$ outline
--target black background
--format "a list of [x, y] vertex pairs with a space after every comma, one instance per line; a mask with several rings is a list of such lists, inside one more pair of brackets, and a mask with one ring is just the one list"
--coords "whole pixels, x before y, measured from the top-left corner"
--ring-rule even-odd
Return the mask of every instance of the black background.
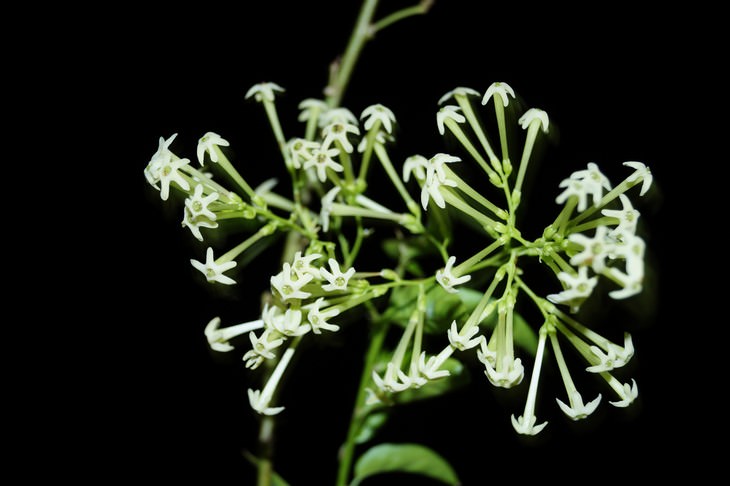
[[[85, 389], [93, 396], [72, 408], [83, 413], [63, 433], [92, 429], [82, 440], [86, 447], [63, 466], [81, 476], [88, 461], [104, 465], [105, 476], [167, 482], [192, 479], [203, 484], [255, 484], [255, 471], [242, 457], [241, 450], [254, 448], [257, 423], [246, 398], [248, 376], [238, 355], [211, 354], [201, 331], [212, 316], [223, 316], [224, 325], [257, 318], [260, 292], [276, 269], [276, 252], [265, 254], [238, 276], [239, 286], [220, 292], [203, 282], [188, 260], [203, 258], [205, 249], [181, 226], [181, 200], [164, 203], [144, 179], [143, 170], [161, 137], [179, 133], [172, 150], [195, 161], [195, 143], [207, 131], [215, 131], [231, 142], [232, 161], [253, 185], [282, 170], [262, 107], [243, 98], [250, 85], [271, 80], [287, 89], [277, 102], [286, 134], [302, 129], [296, 118], [299, 100], [322, 96], [329, 63], [343, 51], [358, 12], [359, 2], [312, 1], [283, 6], [271, 2], [239, 8], [194, 4], [158, 11], [143, 7], [106, 14], [78, 48], [88, 51], [88, 75], [78, 82], [93, 103], [89, 117], [104, 136], [98, 166], [112, 168], [114, 186], [103, 190], [115, 222], [90, 228], [109, 250], [99, 258], [114, 271], [89, 292], [104, 308], [78, 334], [103, 338], [104, 344], [74, 354]], [[632, 332], [637, 350], [632, 371], [639, 385], [640, 401], [628, 409], [616, 409], [605, 403], [612, 395], [606, 388], [600, 414], [587, 424], [570, 424], [559, 413], [552, 397], [563, 395], [559, 381], [545, 395], [537, 419], [551, 422], [538, 440], [526, 441], [513, 431], [508, 415], [522, 413], [522, 398], [511, 401], [484, 380], [448, 398], [399, 410], [381, 436], [382, 440], [425, 443], [449, 459], [465, 485], [490, 482], [496, 473], [513, 472], [516, 481], [543, 478], [559, 480], [626, 477], [628, 466], [649, 473], [659, 466], [702, 472], [704, 462], [684, 457], [688, 447], [694, 447], [692, 400], [682, 376], [685, 363], [673, 354], [686, 310], [676, 304], [679, 294], [665, 263], [676, 241], [670, 228], [686, 145], [697, 128], [676, 112], [688, 96], [676, 89], [697, 68], [677, 11], [635, 11], [631, 6], [607, 3], [584, 9], [442, 0], [426, 16], [412, 17], [383, 31], [364, 48], [343, 103], [355, 113], [376, 102], [393, 109], [400, 129], [394, 159], [448, 150], [436, 133], [435, 114], [439, 97], [459, 85], [483, 91], [494, 81], [508, 82], [527, 105], [546, 109], [560, 137], [547, 149], [538, 184], [546, 188], [546, 214], [553, 214], [557, 182], [590, 161], [616, 168], [615, 182], [626, 159], [646, 162], [655, 176], [655, 190], [641, 209], [655, 275], [657, 306], [649, 305], [636, 320], [610, 315], [616, 327]], [[280, 417], [275, 468], [292, 484], [334, 484], [337, 450], [344, 436], [366, 335], [355, 329], [347, 331], [348, 347], [340, 339], [309, 350], [287, 383], [286, 410]], [[340, 393], [319, 393], [322, 376], [330, 377]], [[411, 4], [383, 1], [379, 13]], [[103, 43], [102, 56], [92, 53], [95, 39]]]

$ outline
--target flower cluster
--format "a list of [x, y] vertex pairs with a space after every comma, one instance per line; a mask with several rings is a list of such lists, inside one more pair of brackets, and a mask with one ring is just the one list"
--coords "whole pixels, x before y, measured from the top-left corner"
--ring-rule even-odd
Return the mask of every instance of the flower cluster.
[[[251, 371], [270, 360], [273, 371], [260, 389], [249, 388], [250, 406], [260, 414], [275, 415], [285, 408], [273, 405], [276, 389], [302, 338], [341, 330], [332, 320], [351, 308], [363, 306], [372, 318], [395, 315], [402, 333], [394, 350], [374, 355], [387, 357], [370, 363], [362, 406], [387, 407], [398, 394], [450, 377], [452, 365], [460, 353], [472, 353], [483, 368], [485, 382], [507, 390], [529, 382], [523, 413], [511, 421], [518, 434], [537, 434], [546, 426], [536, 419], [536, 396], [548, 340], [565, 387], [566, 400], [556, 399], [559, 407], [572, 421], [586, 418], [598, 407], [603, 394], [587, 402], [576, 387], [562, 349], [567, 345], [586, 363], [584, 371], [601, 376], [617, 398], [608, 402], [617, 407], [627, 407], [638, 395], [636, 381], [622, 382], [619, 372], [635, 353], [629, 332], [619, 344], [597, 333], [577, 317], [581, 306], [598, 288], [599, 279], [605, 279], [612, 299], [627, 299], [643, 291], [646, 244], [638, 231], [640, 214], [628, 197], [635, 186], [643, 197], [653, 184], [650, 169], [638, 161], [623, 163], [634, 172], [614, 186], [593, 161], [561, 182], [555, 201], [561, 210], [536, 239], [528, 239], [518, 228], [517, 213], [522, 201], [523, 184], [536, 141], [550, 132], [550, 119], [545, 111], [530, 107], [514, 123], [507, 108], [516, 95], [510, 85], [497, 81], [483, 92], [460, 86], [440, 98], [435, 127], [440, 134], [452, 136], [459, 142], [458, 152], [408, 156], [397, 169], [388, 151], [397, 125], [394, 112], [379, 103], [366, 107], [357, 118], [348, 108], [331, 106], [323, 100], [307, 99], [299, 103], [299, 120], [305, 124], [302, 136], [286, 137], [279, 121], [275, 98], [285, 90], [274, 83], [255, 84], [245, 95], [263, 105], [283, 162], [291, 177], [290, 192], [274, 192], [276, 181], [264, 180], [254, 187], [236, 170], [223, 149], [231, 144], [212, 131], [199, 138], [197, 153], [200, 170], [170, 151], [176, 135], [161, 140], [143, 174], [165, 201], [175, 189], [183, 195], [183, 224], [200, 242], [224, 220], [240, 218], [252, 222], [257, 229], [219, 257], [207, 246], [205, 262], [190, 260], [210, 283], [233, 285], [237, 259], [255, 243], [272, 241], [269, 236], [280, 231], [295, 235], [298, 246], [287, 248], [283, 265], [268, 281], [270, 296], [255, 320], [222, 329], [217, 317], [204, 330], [211, 348], [222, 353], [235, 350], [234, 338], [247, 334], [250, 346], [241, 357]], [[443, 259], [426, 271], [411, 240], [400, 237], [396, 267], [370, 272], [356, 272], [357, 259], [366, 239], [372, 234], [366, 223], [390, 224], [398, 231], [431, 245]], [[434, 303], [434, 289], [455, 299], [471, 295], [467, 311], [440, 324], [444, 346], [425, 350], [426, 323]], [[441, 228], [454, 228], [455, 214], [475, 224], [483, 247], [470, 255], [457, 255], [449, 246], [457, 235], [433, 230], [430, 221], [441, 221]], [[403, 209], [394, 209], [381, 202], [382, 188], [372, 191], [366, 184], [374, 162], [381, 167]], [[542, 294], [531, 288], [524, 261], [536, 262], [555, 274], [555, 288]], [[406, 316], [393, 304], [396, 291], [415, 292]], [[497, 135], [487, 135], [477, 101], [496, 117]], [[533, 354], [522, 356], [518, 325], [531, 331]], [[520, 309], [531, 305], [543, 316], [540, 323], [526, 323]], [[474, 164], [484, 180], [459, 175], [464, 164]], [[236, 186], [231, 190], [215, 180], [220, 171]], [[420, 195], [414, 201], [408, 186], [416, 183]], [[343, 231], [348, 224], [356, 227], [351, 236]], [[483, 288], [467, 287], [474, 282], [487, 282]], [[514, 135], [514, 124], [524, 130]]]

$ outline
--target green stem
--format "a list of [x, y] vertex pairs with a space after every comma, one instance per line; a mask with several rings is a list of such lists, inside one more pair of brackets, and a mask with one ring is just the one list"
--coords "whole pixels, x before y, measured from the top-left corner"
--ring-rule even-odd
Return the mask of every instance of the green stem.
[[367, 349], [364, 367], [361, 376], [355, 403], [346, 440], [341, 450], [337, 481], [336, 486], [347, 486], [354, 453], [355, 445], [355, 439], [362, 423], [366, 416], [363, 412], [362, 408], [366, 398], [366, 385], [372, 380], [371, 375], [379, 353], [385, 339], [390, 324], [386, 321], [379, 321], [373, 320], [374, 334]]
[[371, 36], [371, 23], [379, 0], [364, 0], [355, 25], [346, 49], [333, 80], [325, 90], [326, 96], [326, 103], [331, 107], [339, 106], [359, 55], [365, 43]]

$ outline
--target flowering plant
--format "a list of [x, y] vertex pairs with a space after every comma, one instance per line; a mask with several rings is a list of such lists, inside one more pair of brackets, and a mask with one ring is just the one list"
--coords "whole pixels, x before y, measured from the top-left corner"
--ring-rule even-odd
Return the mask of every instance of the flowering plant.
[[[438, 133], [456, 142], [452, 149], [394, 159], [391, 152], [397, 141], [398, 109], [375, 102], [356, 112], [340, 105], [361, 48], [378, 31], [409, 16], [428, 12], [430, 1], [375, 19], [377, 0], [365, 0], [344, 56], [333, 65], [323, 99], [309, 98], [299, 102], [301, 134], [286, 134], [279, 118], [278, 97], [286, 88], [270, 81], [253, 85], [243, 96], [262, 107], [290, 181], [268, 179], [255, 186], [247, 174], [238, 170], [226, 135], [207, 131], [199, 138], [194, 159], [179, 156], [174, 148], [177, 133], [161, 138], [143, 173], [165, 202], [181, 197], [183, 226], [200, 243], [240, 222], [240, 242], [223, 250], [207, 245], [204, 259], [191, 258], [191, 265], [212, 285], [234, 286], [243, 278], [253, 282], [240, 263], [248, 253], [284, 240], [276, 272], [261, 280], [262, 306], [235, 325], [226, 325], [214, 315], [202, 331], [213, 352], [239, 353], [249, 376], [247, 391], [251, 412], [260, 416], [260, 454], [251, 455], [261, 484], [287, 484], [273, 469], [273, 456], [269, 453], [276, 417], [297, 405], [281, 399], [285, 376], [300, 359], [307, 359], [307, 341], [326, 340], [350, 327], [368, 326], [369, 337], [350, 422], [338, 459], [337, 485], [357, 484], [378, 473], [401, 471], [423, 475], [448, 484], [459, 484], [458, 474], [436, 450], [416, 443], [377, 443], [378, 431], [393, 410], [420, 400], [445, 395], [462, 386], [475, 366], [481, 369], [480, 383], [513, 390], [524, 397], [523, 407], [508, 418], [517, 435], [538, 435], [548, 424], [538, 419], [537, 397], [543, 366], [556, 366], [564, 388], [553, 390], [557, 406], [572, 422], [588, 418], [605, 401], [617, 408], [627, 407], [638, 397], [638, 383], [622, 371], [635, 352], [631, 334], [603, 335], [581, 317], [580, 310], [589, 299], [604, 292], [613, 300], [629, 299], [642, 292], [645, 274], [645, 244], [640, 231], [640, 213], [634, 206], [652, 187], [652, 173], [641, 161], [624, 161], [625, 178], [612, 182], [593, 161], [568, 175], [554, 192], [555, 215], [533, 236], [519, 224], [527, 213], [526, 193], [537, 145], [552, 132], [548, 112], [538, 108], [523, 110], [510, 83], [493, 81], [482, 91], [459, 85], [440, 98], [435, 118]], [[541, 283], [535, 272], [553, 277], [546, 293]], [[383, 248], [378, 261], [365, 248]], [[584, 389], [584, 382], [602, 384], [597, 391]], [[370, 184], [377, 176], [390, 187]]]

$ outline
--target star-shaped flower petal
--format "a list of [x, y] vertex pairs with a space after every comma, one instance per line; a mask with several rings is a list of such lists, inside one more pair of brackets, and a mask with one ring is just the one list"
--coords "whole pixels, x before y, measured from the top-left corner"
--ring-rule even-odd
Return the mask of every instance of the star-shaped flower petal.
[[185, 199], [185, 207], [189, 210], [192, 217], [195, 218], [202, 216], [213, 222], [217, 219], [216, 214], [210, 210], [208, 206], [213, 202], [219, 199], [219, 194], [216, 192], [212, 192], [208, 195], [204, 197], [203, 195], [204, 189], [203, 185], [199, 184], [195, 186], [194, 194]]
[[577, 275], [567, 272], [561, 272], [557, 275], [559, 280], [563, 283], [566, 288], [561, 293], [547, 295], [547, 299], [553, 303], [562, 303], [570, 305], [575, 312], [584, 300], [590, 296], [598, 281], [596, 276], [588, 278], [587, 272], [588, 268], [584, 266], [579, 267]]
[[348, 139], [348, 134], [360, 135], [360, 131], [358, 127], [352, 124], [339, 122], [334, 122], [324, 127], [322, 134], [324, 138], [322, 145], [322, 147], [330, 147], [333, 141], [339, 142], [344, 150], [348, 153], [353, 153], [354, 148]]
[[536, 425], [536, 417], [533, 415], [527, 418], [520, 416], [517, 420], [513, 414], [511, 417], [512, 424], [515, 430], [519, 433], [525, 435], [529, 435], [533, 436], [537, 434], [542, 431], [548, 422], [543, 422], [542, 424]]
[[467, 120], [464, 116], [459, 113], [460, 109], [458, 106], [450, 105], [446, 105], [440, 109], [437, 113], [437, 127], [440, 134], [443, 135], [445, 134], [445, 128], [444, 124], [447, 119], [451, 119], [458, 123], [463, 123]]
[[638, 396], [638, 388], [636, 382], [632, 378], [632, 384], [625, 383], [620, 387], [614, 388], [620, 396], [621, 400], [619, 401], [609, 401], [610, 404], [620, 408], [624, 408], [631, 404]]
[[507, 83], [501, 82], [494, 82], [489, 87], [485, 93], [482, 100], [482, 105], [486, 105], [492, 97], [497, 95], [501, 97], [502, 102], [505, 107], [509, 105], [509, 96], [515, 99], [515, 94], [513, 90]]
[[403, 178], [404, 182], [409, 182], [410, 174], [413, 173], [417, 180], [424, 180], [426, 177], [426, 171], [429, 166], [428, 159], [420, 155], [414, 155], [407, 158], [404, 163], [403, 170]]
[[367, 118], [364, 123], [365, 130], [370, 130], [378, 119], [381, 123], [381, 125], [387, 133], [391, 134], [393, 130], [393, 126], [392, 124], [396, 122], [395, 116], [391, 110], [381, 104], [374, 104], [364, 109], [361, 115], [361, 119]]
[[313, 275], [308, 273], [304, 273], [300, 276], [293, 271], [290, 263], [286, 262], [283, 265], [283, 270], [276, 275], [270, 278], [271, 286], [275, 288], [282, 301], [290, 299], [304, 299], [310, 296], [310, 292], [303, 291], [302, 288], [313, 279]]
[[479, 326], [471, 326], [463, 337], [457, 328], [457, 323], [453, 319], [450, 329], [446, 332], [450, 343], [455, 349], [462, 351], [478, 346], [484, 338], [482, 335], [474, 337], [479, 331]]
[[332, 271], [328, 271], [325, 267], [320, 268], [320, 273], [323, 278], [327, 280], [327, 284], [322, 285], [322, 289], [328, 292], [342, 290], [346, 290], [350, 279], [355, 273], [355, 269], [352, 267], [343, 272], [341, 270], [338, 262], [334, 259], [330, 258], [328, 262]]
[[312, 149], [312, 157], [304, 163], [303, 167], [305, 170], [314, 167], [317, 172], [318, 179], [323, 183], [327, 180], [327, 170], [328, 168], [336, 172], [341, 172], [344, 170], [343, 166], [333, 160], [332, 157], [337, 156], [340, 152], [338, 148], [329, 148], [321, 147]]
[[270, 399], [271, 398], [263, 396], [260, 390], [256, 390], [248, 389], [248, 395], [251, 407], [258, 413], [263, 415], [272, 416], [277, 414], [284, 410], [285, 407], [269, 407]]
[[[495, 386], [506, 388], [511, 388], [521, 383], [524, 376], [524, 368], [519, 357], [515, 359], [505, 355], [501, 358], [502, 366], [500, 371], [488, 361], [483, 361], [485, 368], [485, 373], [491, 383]], [[500, 360], [497, 357], [495, 361]]]
[[629, 198], [624, 194], [620, 194], [619, 197], [622, 204], [622, 209], [620, 210], [603, 209], [601, 213], [605, 216], [616, 218], [618, 222], [617, 226], [611, 232], [611, 234], [627, 232], [625, 233], [635, 234], [640, 215], [639, 211], [634, 209]]
[[197, 157], [201, 166], [204, 165], [204, 156], [206, 152], [208, 153], [211, 161], [217, 164], [218, 160], [218, 155], [215, 146], [229, 146], [229, 142], [216, 133], [212, 132], [207, 132], [204, 136], [200, 138], [197, 147]]
[[653, 176], [649, 168], [643, 163], [636, 161], [627, 161], [622, 164], [635, 169], [635, 172], [627, 178], [627, 182], [633, 182], [641, 178], [642, 184], [640, 195], [643, 196], [648, 191], [652, 184], [653, 180]]
[[307, 309], [307, 318], [311, 326], [312, 331], [316, 334], [321, 334], [322, 330], [326, 330], [334, 333], [341, 328], [337, 325], [326, 322], [331, 318], [339, 315], [339, 310], [335, 308], [330, 308], [323, 312], [320, 309], [324, 302], [324, 298], [320, 297], [312, 304]]
[[227, 285], [231, 285], [237, 282], [228, 276], [223, 275], [224, 272], [233, 268], [238, 264], [234, 261], [225, 262], [221, 264], [216, 263], [214, 256], [213, 249], [209, 246], [206, 251], [206, 259], [205, 263], [192, 259], [190, 261], [194, 268], [195, 268], [205, 275], [208, 282], [215, 282]]
[[465, 283], [471, 280], [471, 276], [469, 275], [457, 276], [459, 277], [454, 276], [452, 272], [454, 263], [456, 259], [455, 256], [450, 256], [444, 268], [437, 270], [435, 277], [438, 283], [449, 293], [458, 293], [454, 286]]
[[280, 92], [285, 92], [284, 88], [273, 82], [257, 83], [248, 90], [245, 96], [246, 99], [253, 97], [256, 101], [260, 102], [265, 100], [268, 101], [273, 102], [275, 98], [275, 91]]
[[471, 88], [465, 87], [458, 87], [446, 93], [439, 99], [438, 104], [441, 105], [446, 101], [451, 98], [461, 97], [476, 96], [481, 96], [479, 92]]
[[393, 362], [389, 362], [386, 366], [386, 371], [382, 379], [373, 369], [372, 376], [375, 385], [382, 391], [392, 393], [399, 392], [409, 388], [411, 386], [411, 382], [409, 378], [401, 369], [397, 368]]
[[548, 133], [549, 129], [549, 120], [548, 116], [546, 112], [540, 109], [534, 108], [530, 108], [520, 117], [518, 121], [523, 129], [528, 129], [534, 120], [536, 120], [541, 124], [543, 133]]
[[602, 397], [601, 397], [600, 393], [597, 398], [586, 404], [583, 403], [582, 397], [576, 389], [570, 397], [570, 407], [560, 400], [556, 398], [557, 403], [561, 409], [571, 420], [575, 421], [586, 418], [589, 415], [595, 411]]

